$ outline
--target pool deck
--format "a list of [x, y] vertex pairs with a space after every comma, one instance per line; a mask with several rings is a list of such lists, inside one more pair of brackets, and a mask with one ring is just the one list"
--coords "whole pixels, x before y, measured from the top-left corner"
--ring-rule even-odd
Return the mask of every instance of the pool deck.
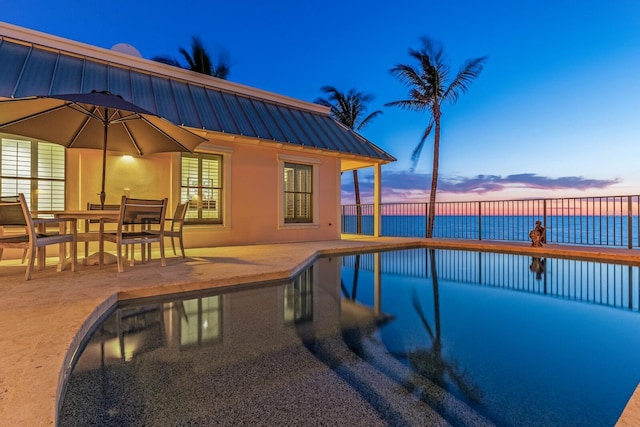
[[[79, 266], [79, 271], [73, 273], [68, 270], [58, 273], [52, 265], [57, 261], [50, 258], [46, 269], [34, 272], [32, 281], [23, 281], [25, 266], [16, 261], [9, 260], [0, 262], [0, 301], [3, 307], [0, 323], [0, 417], [3, 425], [26, 426], [55, 425], [63, 384], [76, 347], [95, 322], [120, 300], [221, 287], [240, 286], [258, 282], [292, 278], [319, 255], [404, 248], [421, 246], [503, 252], [528, 255], [579, 259], [640, 265], [640, 251], [614, 248], [565, 246], [550, 244], [536, 249], [526, 243], [407, 238], [343, 236], [341, 240], [314, 242], [187, 249], [187, 259], [176, 257], [168, 249], [167, 266], [162, 269], [156, 255], [152, 261], [126, 268], [124, 273], [117, 273], [116, 265], [108, 265], [102, 270], [97, 266]], [[619, 426], [640, 426], [640, 389], [636, 389], [618, 422]]]

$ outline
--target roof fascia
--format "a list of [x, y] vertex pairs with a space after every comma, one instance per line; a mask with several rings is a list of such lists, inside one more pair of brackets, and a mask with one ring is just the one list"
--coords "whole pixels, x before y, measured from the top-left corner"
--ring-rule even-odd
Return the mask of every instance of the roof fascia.
[[387, 164], [396, 160], [391, 160], [375, 158], [363, 155], [359, 155], [332, 150], [310, 147], [294, 144], [266, 140], [238, 135], [229, 134], [211, 131], [206, 131], [184, 127], [187, 129], [210, 140], [217, 140], [248, 145], [260, 145], [274, 148], [291, 150], [315, 154], [319, 154], [331, 157], [337, 157], [343, 160], [351, 160], [359, 164], [373, 165], [376, 164]]

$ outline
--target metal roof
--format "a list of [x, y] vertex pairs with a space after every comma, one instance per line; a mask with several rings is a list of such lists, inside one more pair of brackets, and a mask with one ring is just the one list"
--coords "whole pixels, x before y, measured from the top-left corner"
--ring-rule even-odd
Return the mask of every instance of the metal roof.
[[[395, 161], [394, 157], [361, 136], [332, 119], [329, 115], [272, 100], [217, 87], [213, 84], [202, 83], [205, 79], [199, 77], [197, 82], [91, 57], [30, 42], [17, 41], [0, 35], [0, 97], [14, 98], [38, 95], [51, 95], [69, 93], [86, 93], [94, 90], [111, 92], [176, 124], [194, 128], [284, 143], [360, 156], [385, 162]], [[212, 82], [218, 79], [211, 77]]]

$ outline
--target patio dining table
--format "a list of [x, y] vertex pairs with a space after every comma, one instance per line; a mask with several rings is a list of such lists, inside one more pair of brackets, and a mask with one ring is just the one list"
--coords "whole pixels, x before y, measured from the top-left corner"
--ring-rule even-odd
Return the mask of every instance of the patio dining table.
[[[119, 210], [63, 210], [61, 211], [38, 211], [37, 215], [52, 215], [56, 218], [65, 219], [88, 220], [97, 220], [106, 219], [116, 221], [119, 219]], [[86, 265], [98, 265], [100, 253], [93, 253], [82, 262]], [[115, 256], [105, 252], [105, 263], [109, 264], [115, 262]], [[66, 254], [64, 254], [64, 258], [66, 261], [67, 257]], [[67, 262], [65, 261], [65, 266]]]

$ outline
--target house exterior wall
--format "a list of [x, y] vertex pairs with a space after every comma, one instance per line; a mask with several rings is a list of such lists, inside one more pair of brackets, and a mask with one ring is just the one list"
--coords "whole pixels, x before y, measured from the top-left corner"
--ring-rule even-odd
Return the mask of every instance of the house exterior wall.
[[[231, 152], [223, 153], [226, 182], [223, 182], [227, 204], [223, 211], [224, 217], [224, 225], [194, 225], [185, 227], [185, 245], [192, 247], [198, 247], [286, 242], [330, 240], [340, 238], [340, 199], [335, 196], [340, 194], [340, 160], [335, 156], [310, 153], [299, 150], [289, 150], [261, 144], [251, 144], [235, 143]], [[282, 212], [283, 196], [281, 183], [283, 178], [279, 166], [282, 154], [314, 162], [314, 167], [318, 169], [314, 195], [314, 225], [282, 225]], [[179, 182], [176, 178], [175, 195], [177, 201], [179, 192]], [[177, 163], [174, 169], [179, 170]]]
[[[285, 145], [251, 142], [228, 141], [212, 139], [200, 152], [223, 154], [223, 224], [200, 224], [186, 225], [184, 231], [185, 247], [201, 247], [340, 239], [340, 158], [336, 155], [289, 148]], [[143, 198], [169, 198], [169, 217], [180, 200], [180, 153], [163, 153], [140, 157], [126, 157], [116, 153], [109, 153], [107, 160], [105, 192], [107, 204], [118, 204], [127, 188], [130, 197]], [[284, 225], [282, 217], [283, 192], [281, 183], [283, 179], [281, 165], [284, 160], [312, 164], [317, 170], [314, 175], [314, 224]], [[67, 150], [66, 209], [85, 209], [88, 202], [99, 203], [102, 155], [100, 150]]]

